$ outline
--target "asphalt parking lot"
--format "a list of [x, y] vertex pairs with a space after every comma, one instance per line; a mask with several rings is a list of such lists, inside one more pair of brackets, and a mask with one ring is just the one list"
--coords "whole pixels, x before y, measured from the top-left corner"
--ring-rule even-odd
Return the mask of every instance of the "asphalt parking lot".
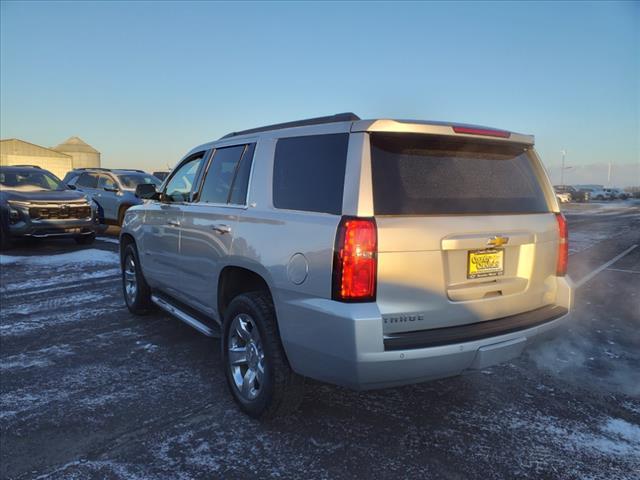
[[73, 242], [59, 241], [22, 245], [1, 257], [0, 372], [1, 478], [167, 478], [431, 478], [464, 479], [509, 478], [640, 479], [640, 202], [622, 202], [565, 206], [570, 228], [570, 276], [578, 285], [574, 318], [553, 340], [537, 345], [513, 362], [457, 377], [414, 386], [360, 393], [309, 381], [303, 406], [295, 415], [266, 424], [252, 420], [239, 413], [226, 389], [216, 341], [159, 312], [143, 318], [128, 314], [121, 295], [115, 231], [109, 231], [91, 246], [82, 249]]

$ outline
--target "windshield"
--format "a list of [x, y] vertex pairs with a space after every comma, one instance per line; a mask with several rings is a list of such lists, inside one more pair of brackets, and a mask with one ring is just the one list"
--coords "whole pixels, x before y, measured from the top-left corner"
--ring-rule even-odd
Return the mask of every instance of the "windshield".
[[26, 191], [44, 191], [63, 190], [64, 187], [59, 179], [49, 172], [37, 169], [31, 169], [27, 170], [4, 170], [0, 171], [0, 187], [4, 189]]
[[528, 147], [520, 144], [481, 142], [465, 139], [456, 139], [416, 134], [376, 133], [371, 135], [371, 151], [375, 213], [381, 215], [397, 215], [535, 213], [550, 211], [533, 169]]
[[142, 173], [132, 173], [130, 174], [118, 175], [118, 178], [123, 187], [129, 189], [135, 189], [137, 185], [142, 184], [153, 184], [157, 186], [161, 185], [161, 181], [155, 177], [151, 175]]

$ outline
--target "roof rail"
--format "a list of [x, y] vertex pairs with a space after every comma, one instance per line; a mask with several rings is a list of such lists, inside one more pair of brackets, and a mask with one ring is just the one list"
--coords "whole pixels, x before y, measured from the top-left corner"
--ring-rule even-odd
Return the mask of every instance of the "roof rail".
[[79, 167], [81, 168], [76, 168], [73, 170], [78, 171], [103, 171], [108, 172], [121, 171], [132, 172], [143, 173], [147, 173], [143, 170], [138, 169], [120, 168], [115, 168], [109, 169], [111, 168], [95, 167]]
[[31, 168], [42, 169], [42, 167], [37, 165], [27, 164], [16, 164], [12, 165], [5, 165], [7, 166], [16, 167], [27, 168]]
[[360, 120], [360, 117], [351, 112], [346, 112], [333, 115], [330, 116], [318, 117], [283, 123], [276, 124], [230, 133], [220, 138], [222, 139], [242, 135], [280, 129], [305, 126], [341, 122]]

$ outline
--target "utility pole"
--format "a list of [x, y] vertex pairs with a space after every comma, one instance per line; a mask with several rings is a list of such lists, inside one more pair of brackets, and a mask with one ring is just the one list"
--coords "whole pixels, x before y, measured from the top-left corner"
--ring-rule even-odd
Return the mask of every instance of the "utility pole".
[[566, 151], [567, 150], [563, 149], [561, 151], [562, 156], [561, 165], [561, 173], [560, 184], [563, 185], [564, 185], [564, 179], [565, 161]]

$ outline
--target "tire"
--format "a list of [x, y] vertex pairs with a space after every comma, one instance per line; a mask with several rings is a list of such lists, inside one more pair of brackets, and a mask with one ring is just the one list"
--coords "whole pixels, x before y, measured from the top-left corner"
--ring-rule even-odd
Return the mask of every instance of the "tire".
[[92, 234], [79, 236], [74, 238], [75, 242], [80, 245], [89, 245], [95, 242], [96, 235], [97, 234], [93, 233]]
[[[237, 296], [232, 300], [225, 313], [223, 326], [222, 345], [222, 359], [228, 386], [233, 397], [241, 410], [253, 418], [268, 419], [290, 413], [296, 410], [303, 398], [304, 378], [293, 372], [286, 357], [279, 335], [274, 307], [270, 296], [264, 292], [252, 292]], [[235, 354], [230, 356], [230, 351], [235, 349]], [[237, 363], [232, 366], [232, 357]]]
[[123, 294], [127, 307], [131, 313], [138, 315], [143, 315], [149, 312], [152, 308], [151, 295], [151, 290], [146, 281], [140, 268], [138, 252], [135, 244], [131, 243], [125, 247], [122, 263], [121, 270]]

